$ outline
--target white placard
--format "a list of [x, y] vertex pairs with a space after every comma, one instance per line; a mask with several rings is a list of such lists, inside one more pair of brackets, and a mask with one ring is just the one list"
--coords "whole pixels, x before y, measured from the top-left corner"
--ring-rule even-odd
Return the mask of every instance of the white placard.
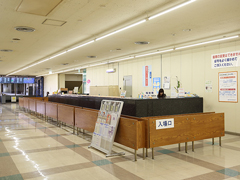
[[156, 128], [157, 130], [160, 129], [174, 128], [174, 118], [169, 118], [171, 119], [166, 119], [156, 120]]
[[96, 121], [94, 132], [92, 137], [92, 141], [90, 147], [93, 147], [107, 154], [107, 155], [111, 154], [112, 148], [116, 133], [119, 121], [120, 116], [122, 111], [123, 103], [122, 101], [121, 101], [102, 100], [100, 110], [98, 114], [97, 123]]
[[185, 96], [185, 92], [183, 88], [178, 88], [179, 94], [179, 96]]
[[173, 87], [171, 87], [171, 96], [172, 98], [176, 98], [177, 97], [177, 93], [175, 88]]
[[212, 81], [208, 80], [206, 81], [205, 82], [205, 91], [208, 92], [212, 92]]
[[239, 60], [240, 61], [239, 57], [240, 55], [240, 51], [236, 51], [234, 52], [230, 52], [217, 54], [213, 54], [211, 57], [212, 61], [212, 69], [218, 68], [222, 68], [233, 67], [240, 66]]
[[223, 72], [219, 73], [219, 102], [238, 102], [238, 72], [236, 71], [232, 72]]

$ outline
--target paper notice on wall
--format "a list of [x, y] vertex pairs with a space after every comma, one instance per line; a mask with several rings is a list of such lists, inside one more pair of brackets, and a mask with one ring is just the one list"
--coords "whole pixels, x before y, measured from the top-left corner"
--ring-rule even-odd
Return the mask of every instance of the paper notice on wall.
[[238, 102], [238, 84], [238, 72], [236, 71], [234, 72], [225, 72], [219, 73], [219, 102]]
[[240, 60], [239, 55], [240, 57], [240, 51], [236, 51], [234, 52], [230, 52], [217, 54], [213, 54], [211, 57], [212, 61], [212, 69], [219, 68], [235, 67], [240, 65]]
[[170, 89], [170, 77], [168, 76], [164, 76], [163, 85], [163, 89]]
[[205, 91], [208, 92], [212, 92], [212, 81], [208, 80], [206, 81], [205, 82]]

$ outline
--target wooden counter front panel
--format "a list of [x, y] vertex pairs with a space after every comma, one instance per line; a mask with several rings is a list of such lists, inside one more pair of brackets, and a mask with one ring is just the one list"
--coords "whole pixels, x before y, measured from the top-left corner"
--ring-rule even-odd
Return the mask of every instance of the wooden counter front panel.
[[46, 116], [50, 117], [54, 119], [58, 119], [58, 105], [59, 104], [55, 103], [46, 102]]
[[29, 102], [29, 109], [34, 112], [36, 112], [36, 105], [35, 101], [37, 100], [33, 99], [30, 99], [28, 100]]
[[19, 107], [24, 107], [24, 99], [23, 98], [19, 98]]
[[58, 120], [67, 124], [72, 125], [74, 126], [75, 124], [75, 120], [74, 115], [75, 115], [74, 111], [76, 109], [72, 106], [64, 105], [60, 105], [59, 103], [58, 108]]
[[24, 108], [27, 109], [29, 108], [28, 103], [28, 98], [23, 98], [24, 100]]
[[119, 123], [115, 138], [115, 142], [119, 143], [126, 146], [136, 150], [138, 149], [138, 141], [137, 136], [138, 130], [137, 132], [138, 126], [138, 121], [136, 120], [121, 117]]
[[215, 114], [207, 114], [199, 115], [191, 119], [191, 127], [190, 125], [191, 136], [195, 142], [195, 140], [199, 140], [206, 139], [216, 137], [220, 137], [225, 135], [224, 120], [224, 113], [217, 113]]
[[98, 115], [98, 111], [96, 110], [90, 110], [79, 108], [75, 108], [75, 126], [82, 129], [86, 130], [90, 132], [94, 132], [95, 126], [95, 124], [97, 120]]
[[43, 115], [47, 114], [46, 113], [46, 103], [43, 101], [36, 101], [36, 104], [37, 108], [36, 109], [37, 113], [39, 113]]
[[173, 144], [181, 143], [190, 141], [190, 132], [189, 134], [190, 126], [190, 121], [189, 119], [188, 121], [186, 117], [179, 116], [174, 118], [174, 128], [162, 129], [156, 129], [156, 120], [149, 120], [150, 136], [150, 146], [151, 148], [156, 147], [168, 145]]

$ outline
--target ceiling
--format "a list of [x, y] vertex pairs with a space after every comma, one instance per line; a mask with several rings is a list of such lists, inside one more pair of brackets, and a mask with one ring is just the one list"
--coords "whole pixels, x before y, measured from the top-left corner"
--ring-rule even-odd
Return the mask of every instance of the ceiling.
[[[119, 29], [132, 24], [170, 8], [186, 1], [187, 0], [80, 0], [63, 0], [48, 13], [43, 12], [48, 15], [35, 15], [32, 9], [30, 13], [16, 11], [23, 0], [0, 0], [0, 49], [10, 49], [14, 51], [10, 52], [0, 52], [0, 74], [5, 75], [20, 69], [75, 46], [85, 43]], [[208, 39], [240, 34], [240, 0], [196, 0], [195, 2], [171, 12], [126, 30], [100, 40], [40, 64], [19, 72], [12, 75], [36, 75], [47, 74], [50, 68], [54, 72], [65, 69], [75, 68], [97, 62], [101, 62], [110, 60], [153, 51], [176, 47], [183, 44], [201, 41]], [[35, 32], [19, 32], [13, 28], [17, 26], [24, 26], [36, 28]], [[147, 41], [151, 43], [147, 45], [137, 45], [133, 43], [137, 41]], [[90, 59], [86, 56], [97, 56], [97, 58]], [[11, 40], [18, 37], [20, 41]], [[57, 22], [57, 24], [48, 25], [52, 23]], [[183, 31], [187, 29], [191, 29], [191, 31]], [[67, 63], [69, 65], [61, 65]]]

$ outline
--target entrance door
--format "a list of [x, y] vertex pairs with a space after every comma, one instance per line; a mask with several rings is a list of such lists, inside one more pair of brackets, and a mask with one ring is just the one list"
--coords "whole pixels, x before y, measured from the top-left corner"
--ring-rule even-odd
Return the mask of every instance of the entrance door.
[[126, 90], [126, 97], [132, 97], [132, 76], [130, 75], [128, 76], [124, 76], [123, 79], [123, 90]]

